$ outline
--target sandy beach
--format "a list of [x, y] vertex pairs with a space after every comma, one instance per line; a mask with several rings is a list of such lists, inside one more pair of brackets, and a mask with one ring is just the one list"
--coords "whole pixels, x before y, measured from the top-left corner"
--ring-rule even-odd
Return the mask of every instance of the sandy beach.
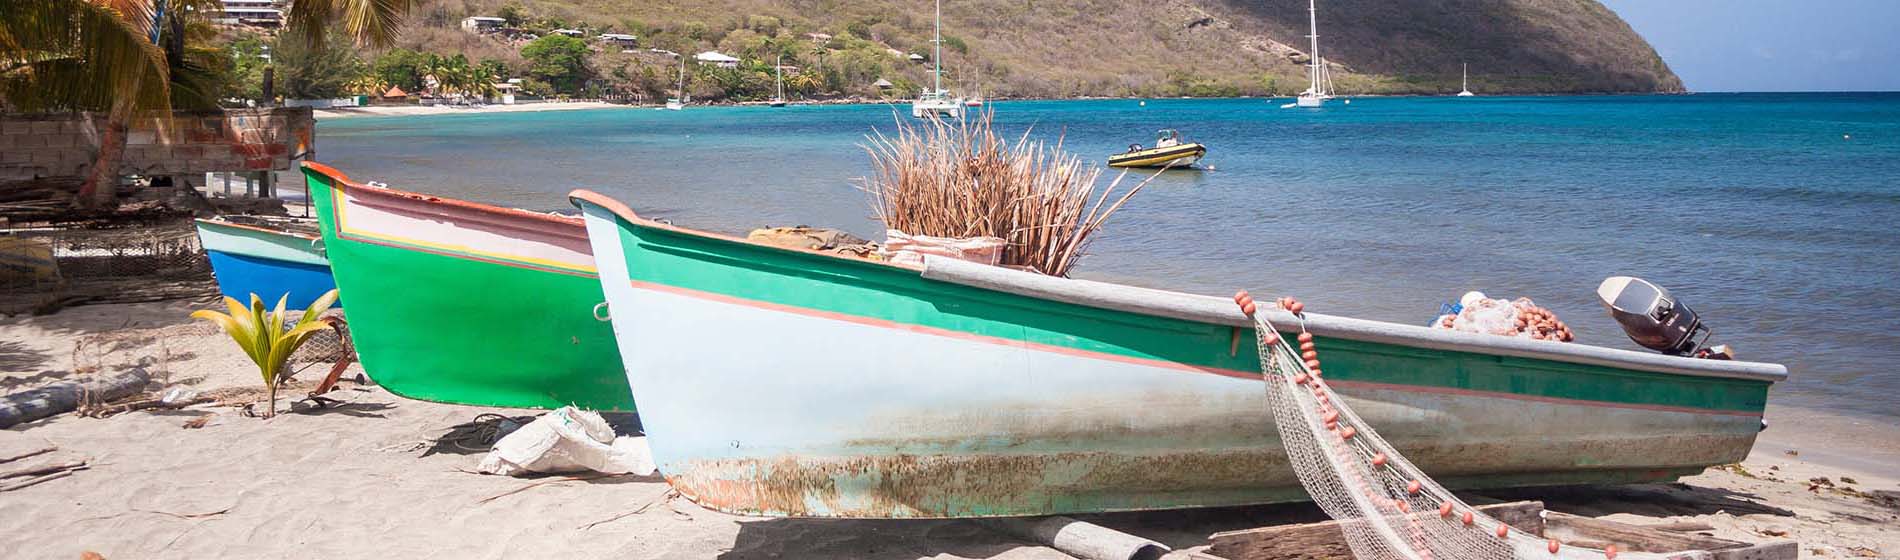
[[600, 109], [638, 109], [647, 107], [592, 101], [550, 102], [506, 105], [498, 104], [467, 106], [437, 105], [433, 106], [413, 105], [393, 105], [339, 108], [314, 110], [316, 119], [329, 119], [372, 116], [416, 116], [482, 114]]
[[[539, 411], [456, 406], [403, 399], [374, 386], [347, 382], [332, 396], [345, 404], [318, 409], [302, 403], [271, 421], [244, 416], [236, 406], [200, 405], [184, 410], [130, 412], [102, 419], [65, 414], [0, 431], [0, 457], [51, 445], [59, 450], [5, 466], [85, 459], [89, 468], [56, 480], [0, 494], [10, 522], [0, 547], [24, 558], [75, 558], [89, 550], [110, 558], [286, 557], [424, 557], [497, 558], [557, 556], [647, 558], [1068, 558], [1060, 552], [965, 521], [869, 521], [748, 518], [709, 511], [673, 494], [659, 477], [513, 478], [473, 473], [483, 451], [458, 438], [484, 413], [529, 417]], [[1678, 483], [1572, 489], [1529, 489], [1487, 495], [1546, 501], [1553, 510], [1635, 523], [1698, 522], [1713, 526], [1713, 536], [1743, 541], [1798, 540], [1804, 558], [1900, 557], [1900, 502], [1874, 493], [1900, 491], [1900, 429], [1859, 419], [1771, 406], [1769, 428], [1746, 463], [1712, 469]], [[166, 386], [205, 391], [258, 385], [251, 365], [211, 326], [186, 319], [187, 312], [213, 303], [207, 300], [76, 307], [49, 316], [0, 318], [0, 384], [9, 392], [90, 373], [145, 367]], [[1162, 541], [1181, 559], [1216, 531], [1324, 519], [1311, 505], [1297, 505], [1083, 516], [1089, 521]], [[299, 376], [305, 383], [322, 374], [318, 365]]]

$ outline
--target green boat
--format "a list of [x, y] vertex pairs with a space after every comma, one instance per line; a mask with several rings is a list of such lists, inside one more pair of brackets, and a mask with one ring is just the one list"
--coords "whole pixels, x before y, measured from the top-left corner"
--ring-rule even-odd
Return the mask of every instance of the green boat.
[[446, 403], [508, 407], [553, 408], [571, 404], [590, 410], [631, 411], [635, 408], [610, 326], [605, 320], [602, 292], [582, 222], [577, 218], [492, 206], [362, 184], [322, 164], [303, 164], [336, 285], [350, 305], [346, 314], [359, 359], [374, 381], [403, 397]]
[[[642, 422], [659, 469], [683, 495], [708, 508], [751, 515], [872, 518], [1018, 516], [1256, 504], [1307, 499], [1272, 424], [1250, 319], [1229, 299], [1062, 278], [930, 256], [918, 267], [759, 244], [644, 219], [616, 200], [578, 190], [569, 197], [584, 213], [630, 380], [640, 390]], [[1407, 457], [1450, 488], [1475, 488], [1668, 480], [1746, 458], [1760, 428], [1769, 388], [1788, 374], [1782, 365], [1692, 358], [1428, 328], [1307, 313], [1305, 321], [1326, 360], [1327, 383]], [[1279, 310], [1262, 310], [1280, 328], [1297, 328], [1301, 321]]]

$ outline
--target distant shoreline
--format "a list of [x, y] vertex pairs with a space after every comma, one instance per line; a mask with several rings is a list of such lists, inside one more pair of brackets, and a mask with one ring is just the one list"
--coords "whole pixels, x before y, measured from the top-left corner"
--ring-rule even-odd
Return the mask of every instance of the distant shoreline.
[[432, 106], [412, 105], [396, 105], [316, 109], [313, 113], [318, 120], [355, 117], [400, 116], [465, 115], [503, 113], [622, 108], [636, 108], [640, 106], [588, 101], [584, 102], [547, 102], [509, 105], [497, 104], [466, 106], [436, 105]]

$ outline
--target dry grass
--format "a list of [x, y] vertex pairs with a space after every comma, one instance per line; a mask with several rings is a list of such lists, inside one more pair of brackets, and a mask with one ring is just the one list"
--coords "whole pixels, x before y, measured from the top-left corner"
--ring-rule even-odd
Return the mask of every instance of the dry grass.
[[1054, 276], [1066, 276], [1102, 224], [1146, 185], [1147, 179], [1127, 189], [1120, 189], [1126, 171], [1098, 190], [1101, 169], [1084, 163], [1078, 156], [1063, 152], [1060, 139], [1052, 145], [1030, 140], [1027, 132], [1012, 143], [994, 131], [990, 112], [973, 118], [949, 120], [931, 119], [919, 125], [900, 119], [894, 135], [874, 134], [865, 146], [874, 161], [874, 175], [863, 180], [861, 188], [870, 194], [877, 218], [888, 228], [915, 235], [963, 238], [985, 236], [1006, 240], [1001, 265], [1023, 267]]

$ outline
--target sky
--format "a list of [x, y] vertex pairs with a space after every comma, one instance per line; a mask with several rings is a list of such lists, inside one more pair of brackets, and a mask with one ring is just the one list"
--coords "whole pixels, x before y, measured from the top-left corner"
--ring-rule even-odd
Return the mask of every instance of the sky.
[[1900, 0], [1602, 0], [1650, 42], [1690, 90], [1706, 92], [1747, 91], [1900, 91]]

